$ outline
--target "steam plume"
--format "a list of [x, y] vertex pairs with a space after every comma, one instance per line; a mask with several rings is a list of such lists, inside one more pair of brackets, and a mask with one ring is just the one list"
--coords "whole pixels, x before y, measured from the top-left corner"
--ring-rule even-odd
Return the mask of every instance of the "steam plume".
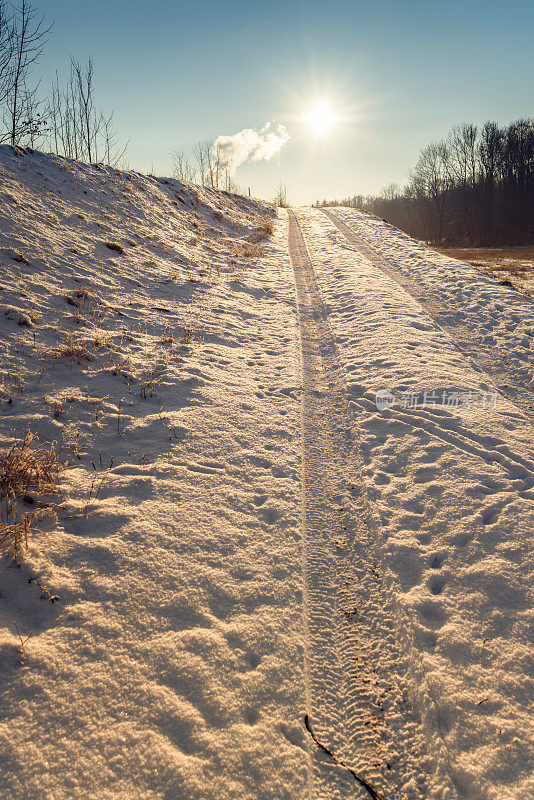
[[227, 166], [233, 176], [237, 167], [246, 162], [257, 162], [263, 160], [269, 161], [280, 152], [290, 138], [285, 126], [268, 121], [260, 130], [247, 128], [231, 136], [221, 135], [214, 142], [214, 153]]

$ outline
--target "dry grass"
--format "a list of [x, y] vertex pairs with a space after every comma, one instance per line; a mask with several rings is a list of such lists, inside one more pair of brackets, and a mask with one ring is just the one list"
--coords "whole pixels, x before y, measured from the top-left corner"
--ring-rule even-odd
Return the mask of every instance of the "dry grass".
[[174, 337], [173, 332], [170, 326], [167, 326], [163, 329], [160, 340], [160, 343], [165, 344], [169, 344], [174, 345]]
[[46, 533], [36, 526], [36, 522], [40, 521], [47, 517], [54, 516], [53, 510], [40, 508], [30, 513], [24, 513], [18, 518], [16, 508], [6, 502], [5, 506], [0, 515], [0, 555], [6, 555], [15, 559], [21, 558], [28, 549], [30, 536], [40, 535], [46, 538]]
[[194, 339], [195, 333], [192, 327], [184, 327], [182, 334], [181, 343], [185, 344], [189, 344]]
[[[61, 459], [53, 444], [35, 445], [36, 437], [28, 429], [23, 440], [14, 444], [10, 449], [0, 454], [0, 497], [3, 505], [0, 517], [0, 553], [15, 557], [20, 556], [28, 549], [29, 536], [37, 534], [45, 535], [43, 531], [36, 527], [36, 523], [55, 513], [51, 504], [39, 502], [39, 496], [57, 494], [60, 475], [66, 469], [66, 465]], [[29, 504], [40, 504], [32, 511], [19, 514], [18, 505], [23, 502]]]
[[37, 437], [28, 430], [23, 440], [15, 444], [6, 452], [0, 454], [0, 492], [2, 496], [20, 497], [33, 490], [39, 493], [55, 491], [60, 473], [65, 467], [53, 445], [34, 446]]
[[53, 414], [55, 418], [59, 418], [63, 412], [63, 402], [61, 401], [55, 400], [57, 401], [53, 401], [52, 405], [53, 409]]
[[155, 364], [147, 370], [141, 379], [140, 390], [140, 397], [145, 400], [156, 395], [156, 388], [162, 380], [167, 369], [168, 365], [167, 359], [163, 359]]
[[531, 283], [534, 279], [534, 247], [517, 247], [513, 248], [432, 248], [445, 255], [465, 262], [507, 285], [515, 286], [528, 294], [534, 295], [534, 289]]
[[18, 393], [22, 394], [24, 390], [24, 383], [21, 377], [17, 372], [10, 370], [6, 371], [0, 371], [0, 397], [8, 397], [13, 391], [17, 391]]
[[96, 334], [93, 340], [93, 345], [98, 348], [113, 349], [113, 342], [109, 333], [100, 331], [96, 333]]
[[449, 257], [467, 262], [475, 266], [489, 265], [497, 269], [501, 268], [516, 274], [534, 272], [534, 247], [525, 247], [521, 248], [432, 248]]
[[84, 325], [93, 325], [104, 316], [109, 307], [100, 297], [90, 292], [86, 286], [69, 295], [65, 295], [65, 299], [68, 304], [74, 308], [74, 318], [77, 324]]
[[132, 359], [129, 354], [126, 358], [116, 360], [104, 366], [102, 370], [104, 372], [110, 372], [114, 377], [121, 375], [125, 378], [131, 381], [135, 380], [133, 373]]
[[249, 234], [248, 239], [251, 242], [256, 244], [262, 241], [273, 233], [274, 229], [274, 221], [265, 216], [260, 222], [254, 230]]
[[262, 258], [265, 254], [264, 248], [260, 244], [244, 243], [240, 242], [236, 243], [234, 241], [232, 248], [235, 256], [245, 258]]
[[91, 362], [94, 361], [94, 356], [90, 349], [91, 345], [88, 341], [72, 333], [69, 333], [64, 335], [55, 347], [51, 347], [38, 350], [38, 356], [43, 360], [60, 360], [64, 359], [68, 360], [72, 363], [76, 362], [79, 366], [85, 361]]

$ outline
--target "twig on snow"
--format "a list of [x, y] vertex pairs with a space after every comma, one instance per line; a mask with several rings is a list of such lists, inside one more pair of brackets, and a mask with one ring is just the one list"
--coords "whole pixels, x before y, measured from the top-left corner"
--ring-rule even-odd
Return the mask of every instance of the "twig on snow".
[[385, 800], [382, 795], [379, 794], [373, 786], [340, 759], [327, 747], [320, 742], [312, 729], [308, 714], [306, 714], [304, 718], [305, 726], [311, 737], [317, 746], [331, 758], [335, 763], [351, 773], [357, 783], [367, 790], [373, 799], [374, 800]]

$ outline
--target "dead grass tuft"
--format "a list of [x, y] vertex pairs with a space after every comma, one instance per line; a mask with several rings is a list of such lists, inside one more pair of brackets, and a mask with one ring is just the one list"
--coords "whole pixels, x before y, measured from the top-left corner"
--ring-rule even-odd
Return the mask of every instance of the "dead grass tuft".
[[52, 405], [53, 407], [53, 414], [55, 418], [59, 418], [63, 412], [63, 402], [55, 400]]
[[95, 294], [89, 291], [87, 287], [83, 287], [70, 295], [65, 295], [65, 299], [68, 304], [74, 307], [74, 318], [77, 324], [88, 326], [93, 325], [104, 316], [106, 311], [111, 307]]
[[64, 335], [56, 347], [45, 348], [38, 351], [38, 356], [43, 360], [58, 360], [67, 359], [80, 365], [85, 361], [91, 362], [94, 361], [94, 356], [91, 352], [89, 342], [72, 333]]
[[0, 454], [0, 493], [2, 497], [8, 496], [14, 498], [22, 496], [33, 490], [41, 493], [53, 491], [57, 485], [60, 472], [66, 468], [55, 449], [54, 444], [48, 445], [32, 446], [37, 438], [29, 429], [20, 443], [16, 443], [6, 452]]
[[173, 353], [174, 349], [175, 340], [173, 331], [170, 326], [166, 326], [163, 330], [159, 341], [162, 344], [169, 344], [170, 346], [171, 353]]
[[255, 229], [248, 235], [248, 240], [253, 243], [258, 243], [262, 241], [274, 232], [274, 221], [266, 217], [266, 218], [262, 219]]
[[[0, 496], [3, 506], [0, 518], [0, 553], [20, 557], [28, 548], [29, 535], [39, 534], [45, 535], [43, 531], [36, 527], [36, 523], [47, 517], [54, 516], [55, 512], [50, 503], [38, 503], [41, 495], [58, 494], [58, 484], [61, 473], [66, 469], [66, 465], [61, 459], [53, 444], [34, 445], [37, 437], [28, 430], [23, 440], [14, 444], [10, 449], [0, 454]], [[20, 503], [38, 505], [33, 511], [20, 514], [18, 507]]]
[[140, 397], [145, 400], [156, 395], [156, 388], [162, 380], [167, 367], [167, 363], [165, 359], [164, 361], [155, 364], [147, 370], [141, 380], [140, 389]]
[[181, 343], [185, 344], [189, 344], [194, 338], [195, 334], [194, 330], [190, 327], [184, 327], [181, 340]]
[[237, 243], [233, 243], [233, 252], [236, 257], [249, 258], [262, 258], [265, 254], [264, 248], [260, 244], [244, 243], [239, 242]]
[[5, 507], [0, 514], [0, 554], [9, 556], [15, 559], [23, 557], [29, 546], [29, 538], [38, 535], [46, 537], [46, 533], [40, 528], [36, 526], [36, 522], [41, 521], [46, 517], [55, 516], [54, 511], [48, 508], [39, 508], [31, 512], [24, 512], [19, 520], [17, 513], [17, 509], [6, 502]]
[[11, 370], [6, 371], [0, 371], [0, 398], [9, 397], [13, 391], [17, 391], [18, 393], [23, 394], [24, 388], [24, 383], [22, 378], [19, 373]]
[[100, 331], [101, 332], [97, 332], [93, 340], [93, 345], [98, 348], [113, 349], [113, 342], [109, 333]]

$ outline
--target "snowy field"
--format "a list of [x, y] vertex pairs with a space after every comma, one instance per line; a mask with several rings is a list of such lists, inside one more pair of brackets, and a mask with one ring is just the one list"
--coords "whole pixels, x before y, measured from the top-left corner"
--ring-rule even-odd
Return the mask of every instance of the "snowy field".
[[[374, 796], [389, 800], [520, 800], [532, 793], [531, 538], [534, 525], [534, 463], [532, 458], [534, 305], [530, 298], [460, 262], [431, 251], [371, 215], [346, 209], [278, 211], [267, 203], [169, 180], [0, 147], [1, 502], [34, 524], [28, 540], [8, 538], [14, 518], [3, 511], [4, 558], [0, 564], [0, 796], [8, 800], [38, 797], [48, 800], [336, 800]], [[30, 449], [54, 447], [60, 467], [57, 490], [32, 486], [14, 498], [5, 487], [6, 454], [31, 430]], [[319, 739], [375, 788], [368, 790], [316, 746], [302, 723], [307, 712]]]

